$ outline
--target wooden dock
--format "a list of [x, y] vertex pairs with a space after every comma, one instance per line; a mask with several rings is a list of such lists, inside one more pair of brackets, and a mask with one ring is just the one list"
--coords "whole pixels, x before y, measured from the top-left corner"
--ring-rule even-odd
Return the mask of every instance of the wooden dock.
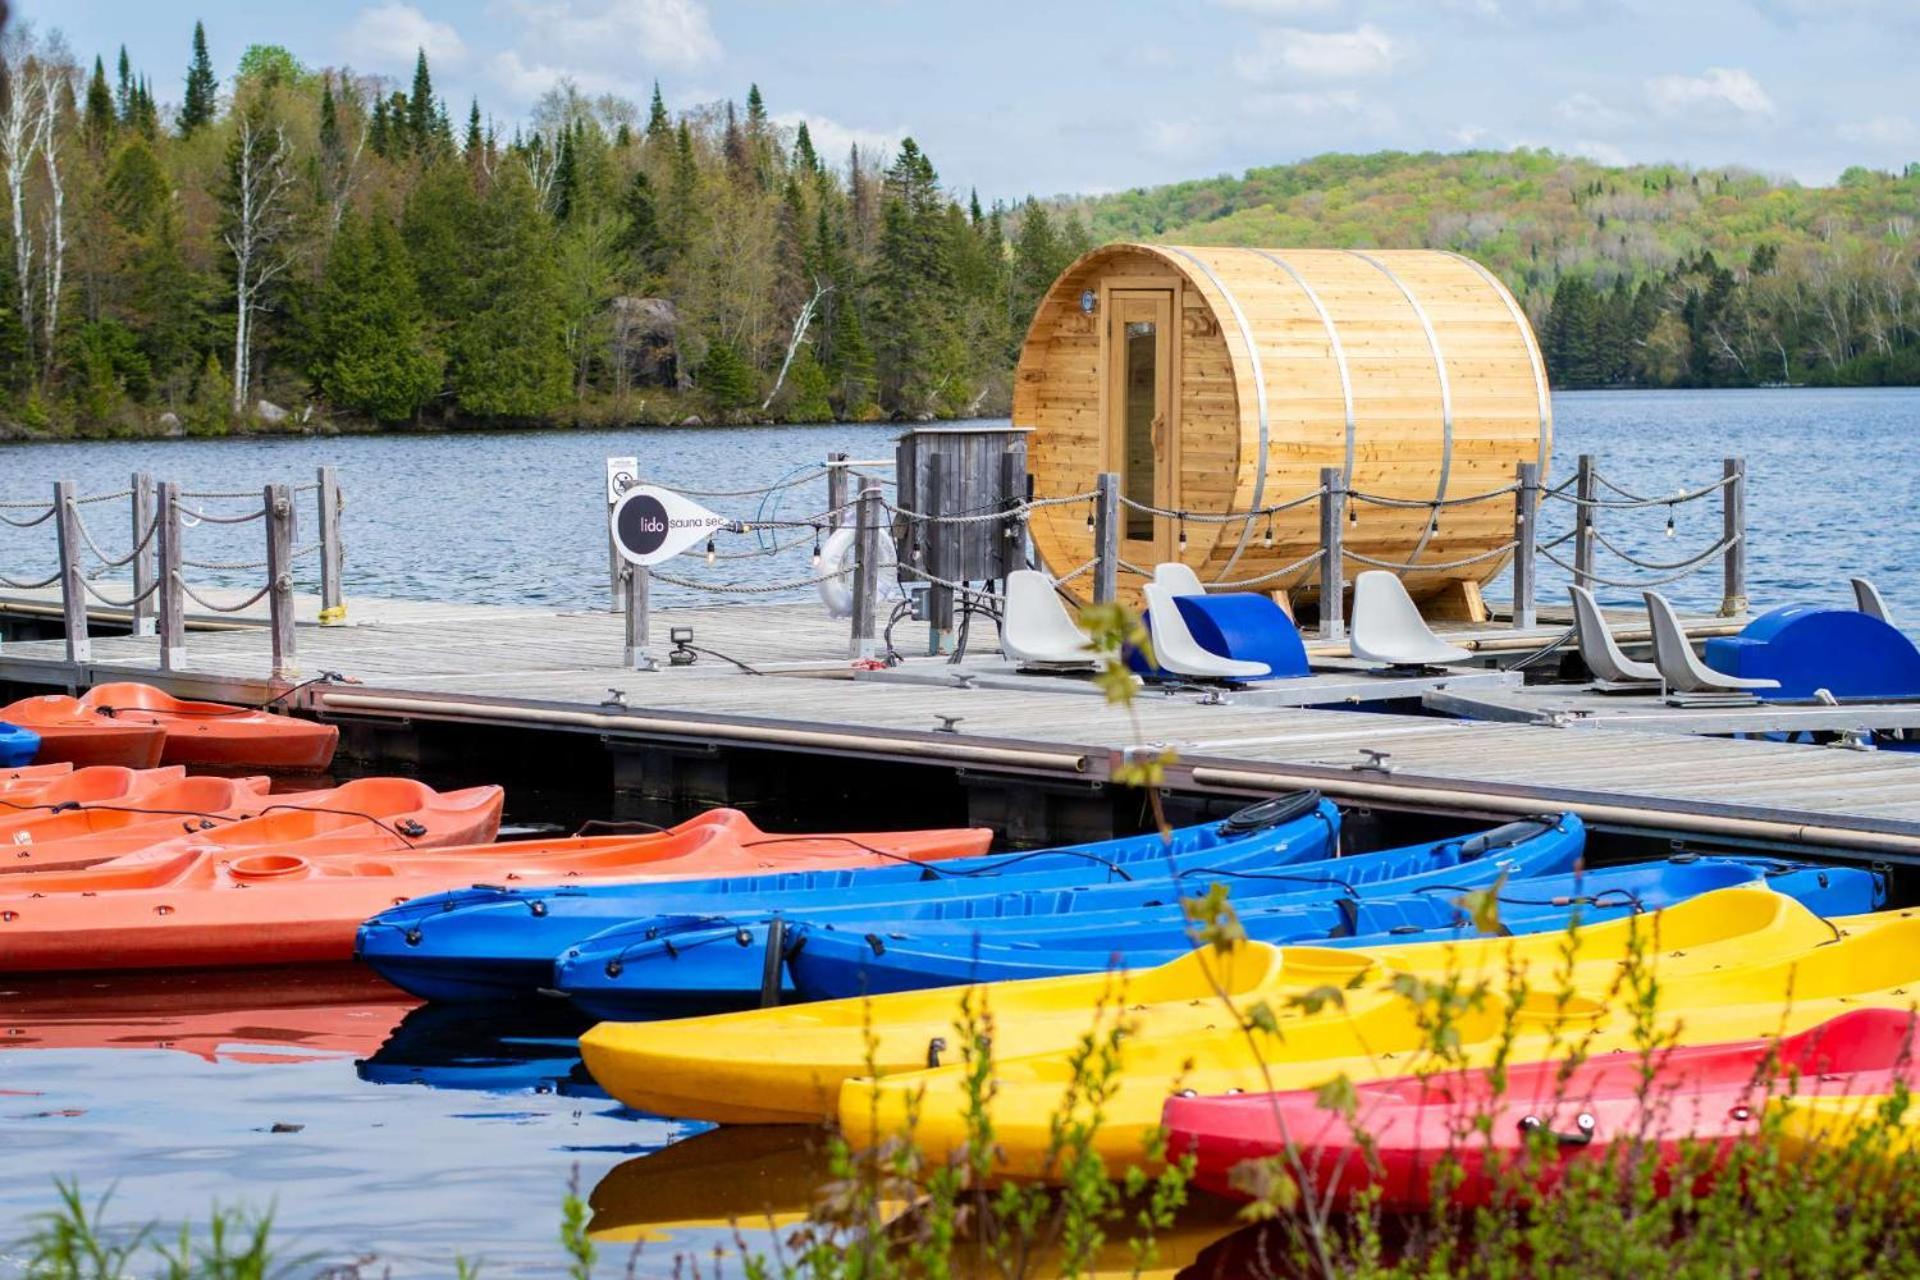
[[[299, 688], [272, 681], [270, 635], [243, 615], [220, 630], [190, 631], [184, 668], [161, 673], [155, 638], [96, 634], [86, 664], [68, 664], [62, 641], [16, 641], [0, 646], [0, 681], [21, 688], [77, 686], [126, 677], [148, 680], [180, 693], [257, 702], [276, 696], [323, 718], [391, 728], [499, 726], [535, 733], [586, 735], [623, 750], [749, 749], [957, 768], [1013, 785], [1062, 783], [1098, 789], [1139, 745], [1177, 752], [1167, 787], [1176, 794], [1249, 796], [1307, 785], [1352, 802], [1501, 814], [1572, 808], [1600, 824], [1694, 840], [1789, 848], [1812, 842], [1844, 855], [1920, 863], [1920, 756], [1689, 736], [1625, 724], [1601, 733], [1561, 723], [1503, 723], [1278, 705], [1196, 692], [1144, 692], [1129, 712], [1073, 689], [961, 686], [942, 658], [910, 658], [905, 671], [932, 682], [859, 678], [846, 658], [846, 627], [810, 603], [674, 610], [656, 615], [656, 637], [690, 625], [696, 645], [765, 673], [750, 675], [709, 652], [692, 665], [644, 672], [623, 668], [623, 618], [614, 614], [352, 600], [346, 625], [298, 627]], [[1454, 632], [1455, 639], [1485, 648], [1538, 648], [1565, 629], [1551, 623], [1522, 632], [1500, 625]], [[0, 615], [45, 607], [42, 599], [0, 597]]]

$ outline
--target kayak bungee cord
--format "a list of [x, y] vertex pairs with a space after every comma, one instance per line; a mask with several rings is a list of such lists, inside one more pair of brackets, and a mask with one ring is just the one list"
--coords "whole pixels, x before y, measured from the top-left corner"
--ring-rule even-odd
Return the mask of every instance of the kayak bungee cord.
[[1116, 862], [1085, 850], [1070, 848], [1049, 848], [991, 856], [999, 859], [992, 866], [963, 870], [942, 869], [937, 863], [920, 861], [895, 852], [878, 848], [844, 835], [799, 835], [738, 842], [743, 849], [770, 843], [789, 843], [795, 840], [830, 840], [840, 842], [885, 860], [920, 867], [928, 874], [927, 879], [966, 879], [995, 876], [1006, 866], [1043, 856], [1069, 856], [1081, 858], [1105, 867], [1123, 880], [1131, 881], [1135, 878]]

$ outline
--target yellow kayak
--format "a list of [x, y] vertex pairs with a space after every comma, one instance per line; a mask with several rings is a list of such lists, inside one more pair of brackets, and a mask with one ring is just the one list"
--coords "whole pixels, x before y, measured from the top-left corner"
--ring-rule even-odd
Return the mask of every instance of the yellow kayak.
[[[1797, 1152], [1811, 1148], [1844, 1149], [1861, 1139], [1863, 1151], [1891, 1159], [1912, 1154], [1920, 1145], [1920, 1101], [1908, 1096], [1903, 1107], [1896, 1111], [1891, 1095], [1856, 1095], [1848, 1096], [1791, 1096], [1772, 1099], [1768, 1108], [1779, 1113], [1779, 1133], [1788, 1150]], [[1869, 1129], [1877, 1131], [1870, 1139], [1866, 1134]]]
[[[1119, 1043], [1118, 1077], [1104, 1101], [1094, 1148], [1113, 1170], [1141, 1162], [1167, 1096], [1189, 1089], [1200, 1095], [1316, 1087], [1342, 1075], [1356, 1081], [1395, 1077], [1454, 1066], [1487, 1066], [1505, 1049], [1508, 1062], [1555, 1060], [1577, 1048], [1587, 1054], [1638, 1051], [1641, 1042], [1630, 1011], [1578, 995], [1562, 1003], [1538, 991], [1524, 997], [1509, 1026], [1499, 998], [1456, 1016], [1457, 1054], [1443, 1062], [1428, 1051], [1435, 1038], [1432, 1007], [1401, 996], [1349, 998], [1346, 1008], [1283, 1021], [1276, 1033], [1224, 1025], [1210, 1031], [1158, 1017], [1163, 1006], [1133, 1010], [1135, 1034]], [[1920, 1000], [1920, 919], [1896, 918], [1838, 938], [1825, 926], [1825, 940], [1778, 950], [1678, 972], [1661, 961], [1657, 1027], [1683, 1045], [1760, 1038], [1800, 1031], [1855, 1007], [1913, 1008]], [[968, 1140], [964, 1072], [950, 1067], [878, 1079], [849, 1079], [841, 1089], [838, 1112], [845, 1133], [865, 1144], [908, 1133], [935, 1159], [959, 1149]], [[995, 1138], [1011, 1175], [1045, 1177], [1052, 1169], [1053, 1120], [1075, 1085], [1068, 1054], [1054, 1053], [996, 1061], [990, 1107]]]
[[[965, 1017], [990, 1015], [993, 1050], [1000, 1060], [1069, 1051], [1095, 1028], [1111, 1027], [1115, 1019], [1144, 1020], [1164, 1034], [1216, 1028], [1225, 1014], [1222, 992], [1244, 1008], [1261, 999], [1276, 1007], [1324, 986], [1345, 987], [1376, 964], [1385, 971], [1503, 978], [1510, 966], [1530, 974], [1534, 986], [1558, 985], [1568, 939], [1562, 932], [1367, 950], [1249, 944], [1225, 954], [1205, 949], [1154, 969], [918, 991], [653, 1023], [602, 1023], [581, 1040], [586, 1065], [600, 1085], [626, 1104], [649, 1112], [735, 1124], [817, 1124], [835, 1117], [841, 1083], [854, 1077], [898, 1075], [956, 1063]], [[1835, 937], [1834, 928], [1790, 898], [1763, 889], [1733, 888], [1692, 899], [1645, 919], [1616, 919], [1579, 930], [1571, 981], [1578, 990], [1604, 992], [1632, 947], [1657, 943], [1663, 976], [1791, 952]]]

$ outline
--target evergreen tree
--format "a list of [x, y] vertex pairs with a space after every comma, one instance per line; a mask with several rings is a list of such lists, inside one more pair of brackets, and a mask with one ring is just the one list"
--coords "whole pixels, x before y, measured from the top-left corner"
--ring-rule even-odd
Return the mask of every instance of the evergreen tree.
[[208, 51], [203, 24], [196, 20], [192, 45], [192, 52], [182, 104], [178, 113], [177, 123], [181, 137], [189, 137], [200, 128], [212, 122], [217, 108], [218, 84]]
[[621, 202], [623, 222], [616, 247], [632, 262], [639, 287], [649, 291], [665, 269], [666, 245], [661, 231], [652, 183], [644, 169], [634, 171]]
[[821, 167], [820, 161], [813, 144], [807, 124], [803, 119], [797, 127], [794, 148], [794, 167], [809, 174], [819, 174]]
[[112, 93], [108, 86], [102, 60], [97, 56], [87, 88], [82, 129], [89, 147], [97, 154], [103, 151], [111, 137], [116, 123], [116, 112]]
[[435, 102], [425, 49], [418, 49], [410, 93], [407, 99], [407, 110], [405, 126], [410, 145], [417, 151], [423, 151], [431, 147], [437, 131], [436, 127]]
[[875, 346], [882, 409], [900, 413], [921, 413], [935, 409], [935, 393], [955, 371], [951, 365], [952, 259], [935, 169], [913, 139], [907, 137], [887, 174], [874, 292], [875, 318], [881, 335]]
[[330, 74], [323, 80], [318, 131], [318, 141], [324, 163], [337, 163], [344, 154], [344, 141], [340, 128]]
[[658, 80], [654, 82], [645, 134], [649, 145], [656, 147], [665, 145], [671, 137], [673, 131]]
[[633, 139], [631, 127], [627, 121], [621, 120], [617, 127], [614, 141], [614, 145], [617, 150], [624, 151], [630, 147]]
[[477, 159], [483, 154], [485, 145], [483, 137], [480, 109], [476, 97], [471, 104], [463, 153], [470, 159]]
[[809, 345], [803, 345], [795, 356], [783, 392], [784, 403], [782, 414], [785, 421], [807, 423], [832, 421], [834, 413], [829, 394], [831, 385], [828, 376]]
[[768, 117], [758, 84], [751, 84], [746, 100], [747, 110], [747, 128], [750, 136], [762, 136], [768, 132]]
[[424, 312], [402, 240], [390, 220], [377, 214], [369, 223], [350, 211], [343, 220], [334, 241], [312, 310], [313, 330], [308, 337], [308, 374], [319, 394], [334, 406], [387, 422], [407, 421], [431, 400], [441, 386], [441, 358], [428, 346]]
[[723, 138], [723, 152], [730, 175], [736, 182], [744, 183], [750, 175], [751, 159], [746, 138], [739, 125], [733, 104], [730, 100], [726, 105]]
[[463, 235], [466, 271], [458, 293], [459, 312], [448, 334], [448, 371], [451, 390], [461, 411], [479, 418], [535, 419], [559, 410], [569, 399], [571, 368], [565, 341], [551, 226], [531, 182], [521, 166], [508, 164], [498, 173], [480, 202], [470, 230]]
[[573, 209], [579, 177], [577, 165], [574, 129], [563, 129], [559, 135], [558, 152], [549, 193], [549, 205], [557, 221], [566, 222]]
[[123, 43], [119, 50], [117, 64], [117, 81], [115, 93], [115, 105], [119, 123], [130, 126], [133, 122], [133, 105], [134, 81], [126, 48]]
[[126, 233], [135, 237], [145, 236], [153, 230], [172, 200], [172, 188], [165, 169], [145, 136], [135, 133], [116, 150], [108, 166], [105, 185], [106, 209], [116, 224]]
[[696, 384], [714, 409], [722, 415], [737, 411], [755, 403], [757, 396], [754, 373], [737, 347], [730, 341], [718, 340], [712, 343], [696, 374]]
[[664, 221], [665, 248], [674, 258], [684, 255], [690, 247], [695, 229], [700, 219], [699, 198], [699, 173], [690, 128], [683, 118], [677, 129], [668, 193], [667, 215]]
[[375, 154], [383, 158], [391, 158], [393, 153], [392, 122], [387, 99], [376, 99], [372, 110], [368, 130], [368, 143]]

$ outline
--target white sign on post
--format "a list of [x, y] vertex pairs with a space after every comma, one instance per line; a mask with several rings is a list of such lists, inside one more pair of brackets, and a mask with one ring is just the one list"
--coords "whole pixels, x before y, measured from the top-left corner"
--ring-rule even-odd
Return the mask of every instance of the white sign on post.
[[615, 505], [610, 518], [610, 531], [617, 553], [629, 563], [645, 567], [661, 563], [709, 539], [715, 531], [734, 528], [734, 521], [708, 510], [677, 493], [656, 486], [640, 485], [628, 489]]
[[638, 482], [638, 465], [636, 457], [609, 457], [606, 461], [607, 502], [609, 506], [616, 504], [624, 494]]

